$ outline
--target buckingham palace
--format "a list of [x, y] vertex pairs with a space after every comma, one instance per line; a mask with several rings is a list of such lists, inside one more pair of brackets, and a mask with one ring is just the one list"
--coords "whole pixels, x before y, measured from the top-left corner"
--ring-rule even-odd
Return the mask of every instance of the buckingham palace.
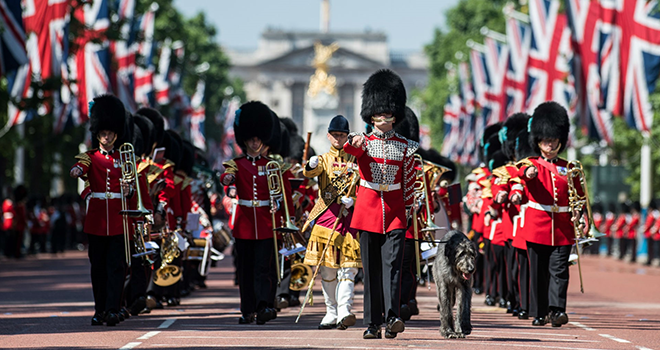
[[364, 126], [360, 114], [362, 85], [372, 73], [381, 68], [390, 68], [400, 75], [410, 96], [411, 91], [424, 88], [428, 80], [428, 60], [423, 52], [396, 53], [390, 50], [385, 33], [368, 31], [359, 32], [287, 31], [268, 28], [264, 31], [255, 50], [236, 50], [224, 48], [231, 62], [230, 76], [243, 80], [247, 100], [259, 100], [267, 104], [281, 117], [291, 117], [302, 132], [313, 131], [311, 145], [316, 149], [326, 149], [329, 145], [325, 136], [329, 120], [337, 114], [342, 114], [350, 121], [352, 130], [361, 131]]

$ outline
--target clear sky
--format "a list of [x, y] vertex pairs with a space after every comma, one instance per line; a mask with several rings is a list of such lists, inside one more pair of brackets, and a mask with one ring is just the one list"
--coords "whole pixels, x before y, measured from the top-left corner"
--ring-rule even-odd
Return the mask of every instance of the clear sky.
[[[219, 31], [217, 39], [220, 44], [232, 48], [256, 48], [260, 34], [268, 27], [287, 30], [319, 30], [321, 0], [174, 0], [175, 6], [187, 17], [193, 16], [200, 11], [204, 11], [209, 21], [213, 22]], [[444, 28], [445, 11], [456, 4], [459, 0], [330, 0], [330, 31], [364, 31], [367, 27], [374, 31], [383, 31], [388, 37], [391, 49], [399, 51], [421, 50], [424, 45], [432, 41], [435, 27]]]

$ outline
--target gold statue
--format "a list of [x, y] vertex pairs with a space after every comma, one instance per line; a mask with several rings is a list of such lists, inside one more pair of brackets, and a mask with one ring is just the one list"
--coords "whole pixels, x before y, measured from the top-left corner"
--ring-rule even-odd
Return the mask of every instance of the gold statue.
[[316, 69], [315, 73], [310, 78], [309, 88], [307, 93], [311, 97], [315, 97], [321, 90], [330, 95], [336, 95], [336, 77], [328, 73], [328, 62], [332, 57], [333, 54], [340, 46], [336, 43], [326, 46], [317, 41], [314, 45], [315, 55], [312, 64]]

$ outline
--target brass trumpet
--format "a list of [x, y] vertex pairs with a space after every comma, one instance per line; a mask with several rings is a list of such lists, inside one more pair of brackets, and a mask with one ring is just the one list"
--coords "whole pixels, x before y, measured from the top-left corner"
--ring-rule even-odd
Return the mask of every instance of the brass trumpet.
[[[573, 222], [576, 244], [577, 263], [580, 280], [580, 291], [584, 293], [580, 259], [580, 245], [587, 245], [605, 235], [597, 230], [594, 224], [588, 191], [588, 187], [585, 174], [581, 162], [577, 161], [570, 161], [567, 166], [568, 170], [568, 191], [569, 205]], [[586, 215], [586, 219], [590, 225], [589, 231], [586, 234], [579, 229], [582, 214]], [[583, 195], [580, 195], [574, 183], [574, 178], [578, 179]]]

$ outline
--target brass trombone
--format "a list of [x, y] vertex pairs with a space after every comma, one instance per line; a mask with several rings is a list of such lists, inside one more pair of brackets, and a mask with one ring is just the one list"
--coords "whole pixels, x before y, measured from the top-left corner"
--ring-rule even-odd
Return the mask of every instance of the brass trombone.
[[[272, 220], [276, 267], [278, 274], [278, 285], [280, 284], [283, 276], [283, 261], [280, 265], [279, 256], [279, 252], [277, 240], [277, 233], [281, 232], [285, 234], [299, 232], [299, 228], [294, 225], [291, 221], [288, 208], [286, 196], [283, 185], [282, 168], [279, 162], [273, 159], [266, 164], [266, 170], [271, 206], [271, 216]], [[285, 217], [281, 227], [276, 226], [275, 214], [278, 208], [276, 203], [280, 200], [284, 208]]]
[[[573, 222], [576, 244], [577, 263], [580, 280], [580, 291], [584, 293], [581, 268], [580, 245], [587, 244], [597, 240], [604, 235], [597, 230], [594, 224], [588, 191], [588, 187], [585, 174], [581, 162], [577, 161], [570, 161], [567, 166], [568, 170], [568, 189], [569, 205]], [[583, 212], [590, 225], [589, 230], [586, 234], [580, 230], [580, 226], [581, 222], [580, 217]], [[574, 183], [574, 178], [578, 179], [583, 195], [580, 195]]]
[[136, 159], [133, 145], [129, 143], [124, 143], [119, 148], [122, 176], [122, 183], [131, 183], [136, 187], [137, 201], [137, 209], [133, 210], [129, 209], [129, 205], [128, 201], [125, 197], [123, 186], [121, 187], [122, 199], [122, 209], [120, 212], [123, 216], [124, 237], [126, 262], [130, 268], [131, 263], [130, 244], [129, 234], [130, 229], [129, 218], [140, 218], [142, 220], [133, 225], [133, 242], [136, 253], [131, 256], [136, 257], [142, 257], [144, 265], [150, 265], [154, 262], [148, 257], [155, 252], [146, 248], [145, 241], [145, 233], [144, 217], [152, 213], [144, 207], [139, 184], [139, 174], [137, 171]]

